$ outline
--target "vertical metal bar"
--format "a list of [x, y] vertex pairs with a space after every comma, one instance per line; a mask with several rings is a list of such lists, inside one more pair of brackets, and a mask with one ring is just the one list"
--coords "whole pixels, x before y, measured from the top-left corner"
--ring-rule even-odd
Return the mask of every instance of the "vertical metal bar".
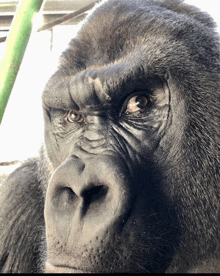
[[39, 11], [41, 7], [44, 0], [20, 0], [20, 2], [13, 20], [10, 32], [6, 42], [6, 49], [4, 57], [0, 64], [0, 124], [11, 92], [25, 51], [32, 29], [32, 23], [34, 15]]

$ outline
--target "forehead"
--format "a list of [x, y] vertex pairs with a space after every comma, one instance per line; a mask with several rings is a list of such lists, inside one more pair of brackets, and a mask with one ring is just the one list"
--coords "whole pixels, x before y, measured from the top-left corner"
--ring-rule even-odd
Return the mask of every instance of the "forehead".
[[136, 48], [146, 45], [151, 49], [156, 42], [162, 45], [170, 40], [169, 31], [172, 26], [173, 15], [168, 14], [172, 11], [164, 10], [162, 14], [160, 10], [161, 7], [150, 5], [148, 1], [128, 1], [109, 1], [101, 6], [91, 14], [85, 22], [75, 38], [70, 43], [68, 48], [62, 55], [60, 68], [65, 67], [65, 68], [74, 66], [79, 70], [87, 68], [95, 64], [98, 66], [111, 63], [118, 60], [132, 52], [138, 55], [140, 50]]

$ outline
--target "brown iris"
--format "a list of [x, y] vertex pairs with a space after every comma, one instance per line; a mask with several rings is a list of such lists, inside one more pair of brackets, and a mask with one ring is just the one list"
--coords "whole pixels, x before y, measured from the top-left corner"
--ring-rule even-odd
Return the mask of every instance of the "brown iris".
[[133, 113], [137, 111], [146, 107], [148, 103], [148, 100], [146, 96], [142, 95], [138, 95], [133, 97], [128, 101], [127, 107], [125, 113], [128, 114]]
[[75, 111], [69, 111], [67, 115], [67, 119], [70, 123], [77, 122], [83, 122], [83, 120], [84, 120], [82, 115], [79, 113]]

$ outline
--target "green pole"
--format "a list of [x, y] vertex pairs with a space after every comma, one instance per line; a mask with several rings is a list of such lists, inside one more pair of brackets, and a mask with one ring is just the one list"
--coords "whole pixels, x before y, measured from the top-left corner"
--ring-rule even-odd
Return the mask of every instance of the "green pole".
[[43, 0], [20, 0], [20, 4], [17, 9], [16, 14], [14, 17], [9, 35], [6, 42], [6, 49], [4, 57], [0, 64], [0, 124], [11, 92], [19, 69], [30, 35], [31, 34], [33, 17], [39, 11], [42, 4]]

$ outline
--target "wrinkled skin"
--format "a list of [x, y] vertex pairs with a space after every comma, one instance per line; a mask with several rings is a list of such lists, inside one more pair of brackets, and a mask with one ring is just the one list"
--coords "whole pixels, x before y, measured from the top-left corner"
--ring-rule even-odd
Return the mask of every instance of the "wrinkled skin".
[[98, 4], [88, 16], [77, 35], [62, 54], [58, 70], [48, 81], [42, 96], [45, 125], [45, 143], [42, 147], [40, 157], [27, 161], [10, 176], [1, 186], [0, 265], [2, 272], [192, 272], [220, 272], [219, 244], [220, 236], [219, 208], [220, 204], [219, 150], [220, 138], [219, 44], [212, 19], [195, 8], [184, 4], [180, 1], [109, 0]]

